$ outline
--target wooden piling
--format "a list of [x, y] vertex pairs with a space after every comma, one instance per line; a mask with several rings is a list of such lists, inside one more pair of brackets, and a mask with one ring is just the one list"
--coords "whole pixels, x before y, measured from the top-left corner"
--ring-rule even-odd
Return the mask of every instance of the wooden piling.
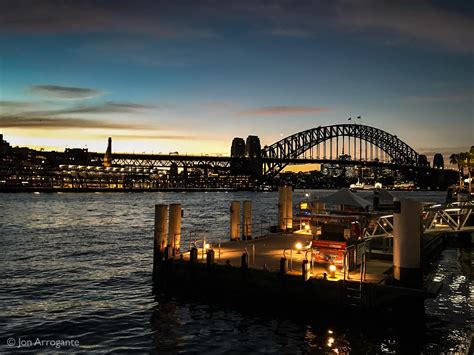
[[156, 270], [158, 265], [162, 262], [164, 255], [164, 249], [166, 245], [167, 219], [168, 205], [159, 204], [155, 206], [155, 217], [154, 240], [154, 270]]
[[170, 204], [169, 209], [169, 224], [168, 243], [171, 247], [172, 254], [173, 256], [178, 255], [180, 251], [181, 231], [181, 227], [182, 211], [181, 204]]

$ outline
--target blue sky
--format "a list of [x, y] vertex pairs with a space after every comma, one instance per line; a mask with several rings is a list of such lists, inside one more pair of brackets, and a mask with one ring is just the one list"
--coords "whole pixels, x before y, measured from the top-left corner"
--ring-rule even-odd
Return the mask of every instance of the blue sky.
[[470, 2], [358, 1], [174, 1], [7, 1], [0, 3], [0, 129], [8, 140], [15, 145], [64, 150], [65, 146], [86, 147], [95, 151], [105, 151], [106, 137], [113, 136], [115, 151], [228, 153], [233, 136], [260, 135], [263, 145], [270, 144], [285, 136], [320, 125], [346, 123], [349, 116], [362, 116], [362, 123], [380, 128], [395, 134], [418, 151], [431, 156], [435, 152], [449, 153], [468, 149], [474, 142], [473, 110], [474, 87], [474, 25], [473, 6]]

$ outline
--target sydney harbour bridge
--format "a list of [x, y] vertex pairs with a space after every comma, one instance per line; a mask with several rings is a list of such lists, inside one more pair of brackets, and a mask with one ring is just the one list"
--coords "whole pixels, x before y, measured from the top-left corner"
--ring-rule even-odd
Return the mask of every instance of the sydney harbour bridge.
[[[0, 189], [29, 189], [33, 188], [58, 189], [114, 189], [156, 189], [183, 188], [187, 189], [212, 188], [251, 189], [268, 186], [274, 187], [280, 183], [294, 183], [303, 186], [322, 186], [331, 187], [347, 185], [348, 181], [360, 176], [369, 181], [386, 177], [384, 184], [397, 181], [415, 184], [437, 189], [445, 188], [457, 178], [456, 172], [448, 169], [442, 171], [443, 164], [441, 155], [430, 165], [424, 155], [418, 153], [400, 138], [381, 129], [361, 124], [337, 124], [326, 126], [320, 126], [293, 134], [267, 146], [261, 147], [259, 137], [250, 135], [246, 140], [237, 137], [233, 139], [230, 156], [207, 155], [152, 154], [113, 153], [111, 137], [105, 153], [98, 153], [79, 148], [69, 148], [62, 152], [35, 151], [28, 148], [12, 148], [0, 137]], [[290, 165], [319, 164], [325, 169], [324, 177], [313, 172], [318, 171], [315, 165], [311, 177], [290, 181], [285, 180], [294, 178], [280, 174]]]
[[100, 153], [95, 153], [95, 160], [105, 166], [136, 167], [152, 169], [177, 167], [181, 169], [193, 169], [197, 168], [215, 171], [238, 170], [265, 178], [273, 178], [289, 165], [300, 164], [332, 164], [373, 167], [382, 167], [397, 170], [415, 169], [425, 171], [430, 168], [425, 155], [419, 154], [406, 143], [396, 136], [377, 128], [365, 125], [355, 124], [338, 124], [327, 126], [321, 126], [293, 134], [271, 145], [260, 148], [258, 141], [256, 149], [248, 148], [230, 156], [145, 154], [112, 153], [109, 140], [109, 146], [105, 155]]

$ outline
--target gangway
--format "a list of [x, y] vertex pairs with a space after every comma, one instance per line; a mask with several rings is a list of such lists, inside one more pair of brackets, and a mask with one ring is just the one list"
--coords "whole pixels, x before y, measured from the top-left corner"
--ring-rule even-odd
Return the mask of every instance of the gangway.
[[[467, 201], [465, 202], [456, 202], [445, 204], [430, 205], [424, 208], [423, 219], [423, 233], [426, 234], [442, 232], [453, 233], [474, 231], [474, 226], [469, 225], [469, 218], [473, 215], [474, 205], [474, 201]], [[367, 237], [389, 237], [393, 236], [393, 214], [386, 214], [376, 218], [372, 225], [366, 228], [363, 234]]]

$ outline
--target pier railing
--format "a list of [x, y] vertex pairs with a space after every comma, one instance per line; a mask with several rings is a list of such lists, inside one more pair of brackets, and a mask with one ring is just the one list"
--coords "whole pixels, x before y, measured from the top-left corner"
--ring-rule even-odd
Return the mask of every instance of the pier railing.
[[[440, 204], [428, 206], [424, 208], [423, 219], [423, 232], [443, 231], [461, 231], [468, 227], [468, 222], [474, 210], [474, 202], [471, 201], [467, 202], [455, 202], [443, 205]], [[381, 237], [385, 236], [392, 237], [393, 229], [393, 214], [387, 214], [376, 218], [372, 223], [372, 225], [365, 229], [364, 236], [369, 237]]]

